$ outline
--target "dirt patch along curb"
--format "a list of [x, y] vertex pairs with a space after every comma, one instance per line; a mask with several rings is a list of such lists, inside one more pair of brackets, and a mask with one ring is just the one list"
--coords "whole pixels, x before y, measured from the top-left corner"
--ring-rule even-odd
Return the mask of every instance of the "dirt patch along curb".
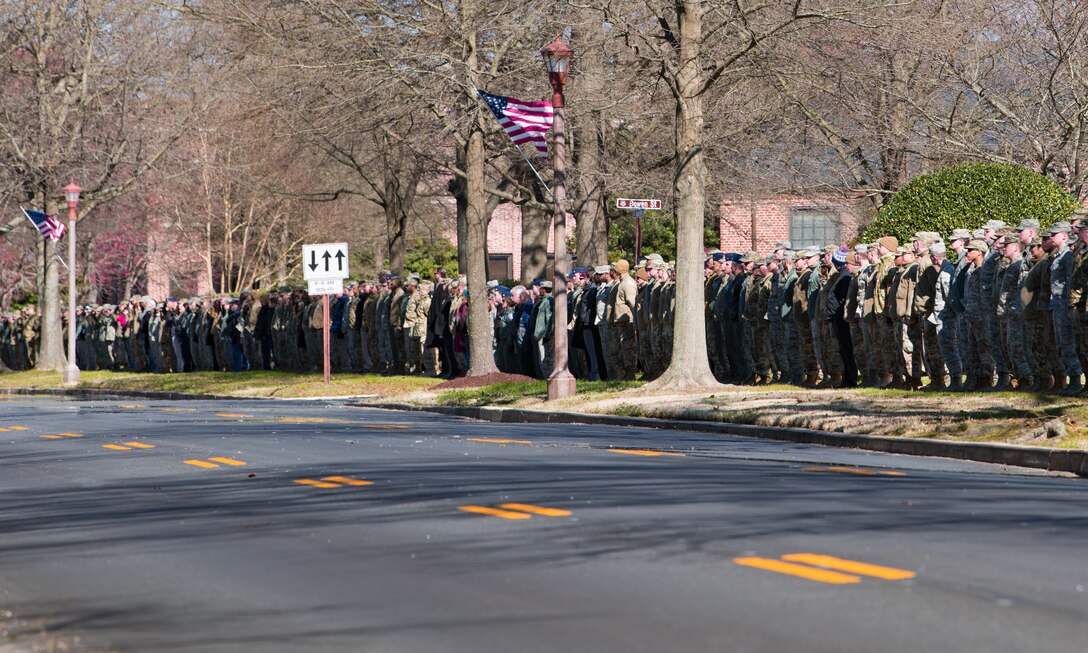
[[576, 424], [650, 428], [662, 430], [680, 430], [745, 437], [918, 456], [947, 458], [1068, 473], [1088, 478], [1088, 451], [989, 443], [955, 442], [929, 439], [845, 434], [801, 428], [772, 427], [700, 421], [687, 421], [594, 414], [485, 407], [423, 406], [398, 403], [348, 403], [349, 406], [444, 414], [500, 423]]

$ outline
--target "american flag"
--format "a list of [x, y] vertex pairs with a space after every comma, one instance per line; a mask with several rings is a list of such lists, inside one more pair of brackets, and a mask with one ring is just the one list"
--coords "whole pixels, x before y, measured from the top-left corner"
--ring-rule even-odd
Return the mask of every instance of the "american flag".
[[55, 218], [41, 211], [23, 209], [25, 215], [31, 220], [42, 236], [54, 242], [59, 241], [65, 232], [67, 227]]
[[543, 158], [547, 158], [547, 145], [546, 134], [553, 121], [553, 108], [550, 101], [525, 102], [514, 98], [499, 96], [478, 90], [480, 96], [515, 144], [520, 146], [524, 142], [531, 142]]

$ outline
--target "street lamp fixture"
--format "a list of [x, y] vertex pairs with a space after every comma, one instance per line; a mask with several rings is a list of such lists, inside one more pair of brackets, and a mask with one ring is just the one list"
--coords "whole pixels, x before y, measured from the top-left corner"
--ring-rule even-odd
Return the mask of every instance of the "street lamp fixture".
[[554, 259], [554, 324], [553, 353], [554, 369], [547, 379], [549, 401], [574, 395], [576, 391], [576, 381], [568, 368], [569, 353], [568, 348], [567, 262], [565, 190], [565, 167], [564, 90], [573, 51], [556, 36], [556, 40], [541, 50], [553, 91], [552, 105], [554, 110], [553, 123], [553, 135]]
[[63, 380], [66, 385], [74, 385], [79, 383], [80, 373], [76, 359], [76, 277], [75, 273], [76, 229], [76, 210], [82, 189], [72, 181], [63, 189], [69, 210], [68, 237], [68, 271], [69, 275], [68, 288], [69, 307], [68, 312], [68, 341], [67, 364], [64, 371]]

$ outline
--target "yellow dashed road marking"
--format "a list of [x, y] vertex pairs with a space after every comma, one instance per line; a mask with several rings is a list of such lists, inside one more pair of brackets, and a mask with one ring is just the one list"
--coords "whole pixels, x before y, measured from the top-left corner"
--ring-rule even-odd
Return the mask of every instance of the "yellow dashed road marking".
[[129, 409], [134, 409], [145, 408], [146, 406], [145, 405], [133, 404], [122, 404], [124, 405], [119, 405], [120, 408]]
[[681, 457], [685, 457], [686, 454], [644, 449], [633, 449], [611, 448], [607, 450], [614, 453], [651, 457], [662, 456]]
[[467, 438], [468, 441], [488, 443], [507, 444], [512, 444], [531, 445], [533, 442], [526, 440], [505, 439], [483, 438]]
[[531, 505], [519, 503], [506, 503], [504, 504], [499, 504], [498, 507], [507, 510], [515, 510], [543, 516], [555, 517], [568, 516], [572, 514], [570, 511], [565, 510]]
[[531, 519], [532, 515], [521, 512], [502, 510], [480, 506], [470, 505], [468, 506], [460, 506], [457, 510], [473, 513], [498, 517], [512, 520]]
[[24, 431], [29, 430], [29, 428], [24, 426], [9, 426], [8, 429], [13, 430], [20, 431]]
[[340, 485], [333, 483], [326, 482], [310, 479], [300, 479], [292, 481], [297, 484], [327, 489], [337, 488], [341, 487]]
[[248, 418], [253, 416], [248, 414], [230, 413], [216, 413], [216, 416], [227, 418]]
[[171, 407], [165, 407], [161, 409], [164, 412], [195, 412], [195, 409], [191, 408]]
[[107, 444], [101, 446], [107, 449], [121, 451], [128, 451], [132, 450], [132, 447], [123, 446], [114, 444]]
[[154, 445], [136, 442], [125, 442], [124, 444], [130, 447], [141, 449], [150, 449], [154, 448]]
[[60, 439], [64, 439], [64, 437], [59, 435], [43, 435], [39, 437], [43, 439], [53, 440]]
[[324, 481], [352, 486], [367, 486], [375, 484], [371, 481], [370, 481], [341, 476], [329, 476], [322, 479]]
[[859, 468], [838, 466], [833, 466], [829, 467], [806, 467], [802, 469], [805, 471], [841, 473], [869, 476], [879, 475], [890, 476], [905, 476], [906, 472], [894, 471], [872, 470]]
[[215, 462], [224, 464], [232, 466], [243, 466], [248, 463], [242, 461], [230, 458], [220, 457], [212, 457], [207, 460]]
[[207, 461], [192, 459], [194, 460], [186, 460], [182, 462], [185, 464], [191, 465], [203, 468], [217, 468], [220, 466], [218, 464], [206, 462]]
[[902, 580], [916, 577], [915, 572], [843, 559], [825, 555], [806, 553], [799, 553], [781, 556], [783, 560], [827, 568], [839, 571], [863, 575], [888, 580]]
[[839, 573], [834, 571], [822, 570], [782, 561], [755, 557], [734, 558], [733, 562], [739, 565], [761, 569], [798, 577], [819, 582], [833, 584], [849, 584], [858, 583], [861, 579], [857, 576]]

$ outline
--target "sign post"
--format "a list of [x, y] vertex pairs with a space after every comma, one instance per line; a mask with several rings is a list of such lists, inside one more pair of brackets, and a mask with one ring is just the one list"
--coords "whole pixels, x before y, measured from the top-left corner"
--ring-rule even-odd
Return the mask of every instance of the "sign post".
[[635, 220], [635, 249], [634, 256], [636, 265], [641, 256], [641, 220], [644, 216], [646, 210], [661, 210], [662, 204], [661, 200], [657, 199], [641, 199], [617, 198], [616, 203], [616, 209], [630, 210]]
[[331, 382], [330, 331], [330, 316], [329, 295], [338, 295], [343, 292], [343, 280], [349, 277], [348, 254], [348, 247], [346, 243], [328, 243], [326, 244], [303, 245], [302, 258], [304, 278], [308, 283], [309, 295], [322, 295], [323, 337], [323, 379], [325, 383]]

